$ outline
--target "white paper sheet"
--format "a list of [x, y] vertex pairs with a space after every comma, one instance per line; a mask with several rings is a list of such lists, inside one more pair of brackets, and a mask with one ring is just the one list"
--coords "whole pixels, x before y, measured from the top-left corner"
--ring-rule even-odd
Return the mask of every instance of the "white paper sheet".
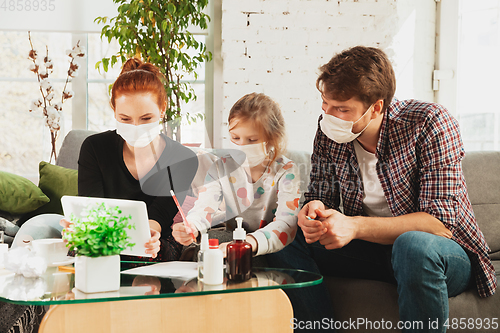
[[187, 280], [197, 277], [197, 262], [174, 261], [168, 262], [160, 263], [134, 268], [120, 272], [123, 274], [139, 275], [154, 276]]

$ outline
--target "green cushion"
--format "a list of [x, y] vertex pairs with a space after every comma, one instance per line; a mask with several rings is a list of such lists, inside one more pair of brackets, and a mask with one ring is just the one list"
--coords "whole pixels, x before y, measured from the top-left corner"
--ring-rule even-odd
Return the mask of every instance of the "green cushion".
[[11, 214], [22, 214], [33, 211], [38, 208], [46, 204], [51, 200], [44, 194], [40, 188], [26, 178], [10, 173], [0, 171], [0, 210], [5, 211]]
[[39, 165], [39, 172], [40, 178], [38, 186], [50, 199], [50, 202], [37, 210], [35, 215], [47, 213], [52, 213], [63, 214], [62, 206], [60, 200], [63, 195], [67, 195], [78, 196], [78, 174], [77, 170], [70, 169], [58, 166], [42, 161]]

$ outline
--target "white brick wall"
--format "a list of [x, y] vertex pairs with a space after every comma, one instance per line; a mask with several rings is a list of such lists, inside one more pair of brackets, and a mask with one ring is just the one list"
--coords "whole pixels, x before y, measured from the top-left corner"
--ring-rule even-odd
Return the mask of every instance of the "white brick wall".
[[[259, 92], [267, 94], [280, 104], [287, 124], [290, 149], [312, 150], [312, 144], [317, 126], [317, 118], [321, 112], [321, 98], [315, 87], [318, 67], [328, 61], [336, 53], [354, 45], [376, 46], [386, 50], [393, 60], [399, 78], [411, 88], [403, 89], [407, 95], [419, 90], [413, 86], [429, 86], [421, 91], [431, 91], [427, 78], [413, 79], [413, 72], [419, 72], [418, 64], [428, 65], [433, 62], [433, 49], [426, 52], [419, 49], [416, 41], [421, 40], [427, 48], [432, 48], [432, 29], [433, 25], [432, 6], [435, 0], [336, 0], [222, 0], [222, 10], [223, 108], [214, 112], [221, 112], [222, 123], [214, 123], [215, 146], [222, 146], [227, 136], [226, 120], [231, 106], [246, 93]], [[415, 37], [415, 22], [421, 22], [426, 28], [423, 36]], [[407, 53], [408, 43], [419, 52]]]

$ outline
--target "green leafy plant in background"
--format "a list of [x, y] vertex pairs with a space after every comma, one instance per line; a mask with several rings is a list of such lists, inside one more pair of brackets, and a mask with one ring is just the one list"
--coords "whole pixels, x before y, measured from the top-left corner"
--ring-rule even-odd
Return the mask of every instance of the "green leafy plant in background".
[[[166, 134], [180, 142], [181, 103], [196, 100], [196, 95], [191, 85], [182, 79], [187, 75], [193, 75], [197, 80], [198, 76], [196, 70], [200, 64], [213, 58], [211, 53], [207, 51], [205, 44], [197, 41], [192, 33], [187, 30], [196, 27], [206, 31], [210, 17], [202, 11], [208, 6], [208, 0], [112, 0], [119, 5], [117, 16], [110, 19], [106, 17], [97, 17], [94, 22], [107, 24], [102, 28], [101, 39], [107, 37], [109, 43], [114, 38], [119, 42], [120, 46], [118, 53], [108, 58], [104, 58], [95, 65], [96, 69], [102, 68], [106, 71], [120, 60], [123, 64], [127, 58], [134, 56], [138, 57], [157, 66], [164, 75], [166, 79], [164, 83], [167, 94], [167, 110], [162, 120]], [[203, 118], [202, 114], [189, 115], [185, 116], [190, 123]]]
[[77, 218], [73, 215], [69, 218], [73, 224], [70, 230], [64, 230], [63, 239], [67, 240], [68, 244], [70, 250], [74, 250], [76, 254], [81, 256], [96, 257], [116, 255], [121, 253], [125, 249], [129, 247], [133, 247], [135, 244], [129, 242], [129, 237], [126, 231], [128, 229], [135, 229], [134, 225], [129, 224], [130, 216], [120, 216], [123, 212], [117, 207], [109, 208], [103, 203], [88, 207], [86, 211], [87, 215], [82, 218]]

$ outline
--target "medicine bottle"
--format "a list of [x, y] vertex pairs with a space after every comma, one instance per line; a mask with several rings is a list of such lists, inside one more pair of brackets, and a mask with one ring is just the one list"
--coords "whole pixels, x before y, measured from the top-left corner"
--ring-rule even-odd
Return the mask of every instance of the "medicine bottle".
[[242, 226], [243, 219], [240, 217], [236, 217], [237, 227], [233, 232], [233, 241], [227, 245], [227, 253], [228, 279], [237, 282], [248, 280], [251, 276], [252, 262], [252, 247], [246, 240], [246, 233]]
[[203, 272], [204, 274], [203, 279], [203, 283], [207, 285], [215, 285], [222, 284], [224, 275], [223, 264], [223, 254], [219, 247], [218, 239], [209, 239], [209, 249], [204, 252], [204, 259]]
[[198, 256], [197, 266], [198, 270], [198, 281], [202, 282], [203, 280], [203, 271], [204, 261], [205, 251], [208, 250], [209, 246], [209, 242], [208, 235], [207, 233], [203, 233], [201, 236], [200, 251], [199, 249]]

